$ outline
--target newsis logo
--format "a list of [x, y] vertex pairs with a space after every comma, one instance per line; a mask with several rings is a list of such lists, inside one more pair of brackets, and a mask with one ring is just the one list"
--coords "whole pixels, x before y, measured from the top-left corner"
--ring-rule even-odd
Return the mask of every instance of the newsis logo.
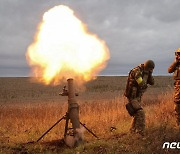
[[168, 149], [180, 149], [180, 142], [170, 142], [172, 143], [168, 142], [166, 142], [164, 143], [162, 148], [165, 149], [165, 148]]

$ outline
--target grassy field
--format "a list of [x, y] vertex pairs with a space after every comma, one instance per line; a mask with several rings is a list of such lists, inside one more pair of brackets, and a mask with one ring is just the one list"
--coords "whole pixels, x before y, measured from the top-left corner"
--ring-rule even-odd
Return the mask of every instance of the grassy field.
[[[144, 94], [142, 102], [146, 115], [146, 136], [145, 138], [129, 133], [129, 128], [132, 120], [125, 109], [126, 100], [123, 96], [123, 94], [127, 77], [99, 77], [95, 80], [87, 83], [82, 87], [77, 87], [76, 91], [79, 92], [79, 96], [77, 97], [77, 101], [80, 106], [80, 121], [93, 131], [99, 138], [98, 140], [87, 132], [84, 133], [85, 144], [73, 149], [67, 147], [61, 140], [63, 136], [65, 122], [60, 123], [51, 131], [38, 143], [29, 143], [27, 142], [35, 141], [51, 126], [67, 112], [67, 97], [58, 96], [62, 90], [63, 84], [56, 86], [46, 86], [39, 83], [35, 83], [31, 78], [0, 78], [0, 153], [86, 153], [90, 154], [95, 153], [136, 153], [179, 153], [180, 150], [175, 149], [171, 150], [167, 150], [162, 149], [163, 142], [167, 142], [180, 141], [180, 136], [179, 129], [175, 127], [175, 122], [173, 100], [173, 81], [171, 77], [155, 77], [156, 84], [153, 86], [148, 88], [147, 92]], [[115, 130], [111, 130], [111, 127], [115, 127]]]

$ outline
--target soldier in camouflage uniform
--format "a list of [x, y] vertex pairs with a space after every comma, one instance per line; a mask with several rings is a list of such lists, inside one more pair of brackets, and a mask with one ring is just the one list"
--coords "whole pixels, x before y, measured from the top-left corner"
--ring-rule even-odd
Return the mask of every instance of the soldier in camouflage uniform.
[[131, 127], [130, 131], [133, 132], [139, 133], [140, 135], [144, 135], [145, 125], [145, 114], [143, 109], [141, 105], [141, 99], [143, 94], [146, 90], [148, 86], [147, 86], [148, 84], [153, 85], [154, 83], [154, 79], [152, 76], [153, 70], [155, 66], [154, 62], [152, 60], [148, 60], [143, 64], [141, 64], [130, 71], [129, 76], [127, 81], [126, 90], [124, 95], [126, 96], [128, 100], [128, 104], [126, 104], [126, 108], [130, 115], [133, 116], [132, 126]]
[[175, 108], [175, 112], [177, 120], [177, 125], [180, 126], [180, 48], [176, 50], [175, 55], [175, 59], [173, 63], [172, 63], [168, 69], [169, 74], [170, 73], [173, 73], [174, 71], [174, 75], [173, 76], [175, 81], [174, 86], [174, 98]]

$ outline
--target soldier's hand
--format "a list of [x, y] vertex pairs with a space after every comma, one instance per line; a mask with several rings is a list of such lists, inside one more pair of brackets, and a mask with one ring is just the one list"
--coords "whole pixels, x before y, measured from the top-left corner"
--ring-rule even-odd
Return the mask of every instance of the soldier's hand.
[[177, 63], [179, 62], [178, 56], [176, 56], [174, 62]]
[[151, 76], [153, 72], [153, 69], [150, 69], [149, 72]]

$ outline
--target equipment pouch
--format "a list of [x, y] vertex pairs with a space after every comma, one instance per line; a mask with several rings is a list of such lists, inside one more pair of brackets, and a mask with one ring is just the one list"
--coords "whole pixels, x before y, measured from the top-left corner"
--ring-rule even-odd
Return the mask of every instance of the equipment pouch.
[[126, 105], [126, 109], [128, 112], [130, 116], [134, 116], [135, 112], [136, 112], [133, 107], [131, 103], [127, 103]]

